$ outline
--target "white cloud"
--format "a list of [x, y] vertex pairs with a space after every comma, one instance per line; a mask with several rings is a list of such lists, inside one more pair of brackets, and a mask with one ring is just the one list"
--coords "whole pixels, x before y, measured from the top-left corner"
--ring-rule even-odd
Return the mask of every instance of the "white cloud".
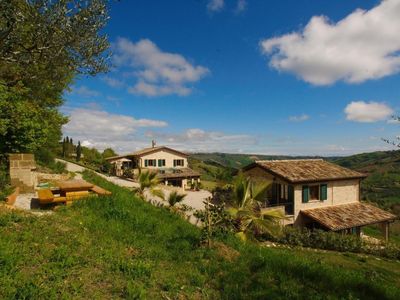
[[120, 88], [124, 86], [124, 82], [118, 79], [107, 76], [105, 76], [100, 79], [105, 82], [108, 86], [115, 88]]
[[303, 31], [291, 33], [261, 41], [261, 46], [263, 53], [270, 56], [270, 66], [278, 70], [293, 73], [307, 82], [317, 85], [328, 85], [340, 80], [350, 83], [357, 83], [372, 79], [376, 79], [400, 72], [400, 0], [386, 0], [368, 11], [358, 9], [337, 23], [333, 23], [324, 16], [314, 16], [305, 27]]
[[295, 116], [291, 116], [289, 117], [289, 121], [294, 122], [302, 122], [307, 120], [310, 119], [310, 116], [306, 114], [301, 114], [303, 115]]
[[192, 87], [188, 86], [191, 83], [197, 82], [209, 73], [208, 69], [202, 66], [195, 66], [188, 62], [182, 55], [171, 53], [161, 51], [153, 42], [147, 39], [142, 39], [136, 43], [124, 38], [119, 38], [115, 45], [115, 49], [114, 62], [120, 66], [128, 66], [133, 69], [133, 73], [137, 80], [136, 84], [128, 89], [130, 93], [152, 97], [176, 94], [182, 96], [189, 95], [192, 91]]
[[192, 128], [180, 133], [167, 133], [151, 131], [147, 132], [146, 136], [150, 139], [156, 139], [159, 143], [166, 144], [189, 151], [213, 152], [214, 151], [238, 152], [243, 147], [249, 149], [257, 143], [257, 139], [252, 136], [244, 134], [228, 134], [216, 131], [207, 131], [197, 128]]
[[238, 0], [237, 3], [235, 11], [236, 13], [240, 13], [244, 11], [245, 9], [246, 11], [247, 5], [248, 4], [246, 0]]
[[101, 94], [98, 92], [89, 88], [86, 86], [83, 85], [79, 87], [73, 87], [71, 93], [72, 94], [74, 94], [87, 98], [100, 96]]
[[75, 109], [70, 112], [69, 121], [63, 128], [64, 134], [72, 137], [77, 140], [85, 141], [98, 148], [105, 148], [112, 145], [116, 145], [120, 142], [132, 141], [134, 133], [140, 128], [159, 127], [165, 127], [168, 125], [165, 121], [146, 119], [137, 119], [127, 115], [113, 114], [105, 111], [80, 108], [79, 109]]
[[209, 0], [209, 1], [207, 5], [207, 9], [212, 12], [214, 12], [222, 10], [224, 6], [225, 5], [224, 0]]
[[351, 121], [360, 122], [375, 122], [387, 119], [389, 117], [393, 114], [393, 110], [387, 105], [383, 103], [375, 102], [353, 101], [347, 105], [344, 111], [346, 115], [346, 119]]

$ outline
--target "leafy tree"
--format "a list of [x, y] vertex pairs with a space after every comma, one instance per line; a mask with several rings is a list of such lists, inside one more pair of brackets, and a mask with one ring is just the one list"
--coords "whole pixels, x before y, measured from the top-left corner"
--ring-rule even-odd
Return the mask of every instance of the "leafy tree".
[[110, 157], [117, 156], [117, 153], [111, 148], [107, 148], [103, 151], [102, 156], [105, 159]]
[[[382, 138], [383, 141], [387, 143], [396, 147], [400, 148], [400, 136], [397, 136], [393, 139]], [[400, 124], [400, 116], [393, 116], [392, 121]]]
[[78, 161], [80, 161], [82, 152], [81, 145], [80, 141], [78, 141], [78, 144], [76, 150], [76, 161], [80, 162]]
[[61, 138], [61, 126], [68, 121], [57, 109], [63, 102], [62, 95], [77, 74], [88, 74], [92, 75], [106, 70], [108, 55], [104, 53], [108, 47], [107, 37], [100, 32], [108, 20], [106, 0], [81, 1], [77, 0], [9, 0], [0, 2], [0, 153], [19, 152], [35, 152], [41, 148], [53, 149], [57, 147]]
[[239, 175], [234, 183], [232, 205], [227, 211], [234, 220], [237, 234], [241, 239], [245, 240], [250, 237], [257, 236], [263, 234], [268, 234], [271, 236], [277, 236], [281, 229], [280, 222], [284, 217], [280, 211], [272, 209], [267, 210], [262, 208], [261, 203], [264, 197], [269, 184], [257, 184], [242, 175]]

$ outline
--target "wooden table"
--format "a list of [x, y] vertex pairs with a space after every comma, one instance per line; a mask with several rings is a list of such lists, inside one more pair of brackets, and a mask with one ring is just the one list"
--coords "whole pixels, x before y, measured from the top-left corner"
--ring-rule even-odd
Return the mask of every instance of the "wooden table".
[[65, 180], [67, 181], [62, 181], [58, 182], [58, 186], [60, 191], [60, 196], [62, 196], [66, 197], [70, 200], [75, 200], [89, 195], [89, 190], [91, 190], [94, 186], [94, 185], [84, 180]]

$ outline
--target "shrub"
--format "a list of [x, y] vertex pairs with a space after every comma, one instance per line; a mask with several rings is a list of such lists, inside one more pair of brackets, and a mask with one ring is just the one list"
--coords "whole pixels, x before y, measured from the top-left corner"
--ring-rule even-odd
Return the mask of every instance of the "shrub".
[[344, 235], [333, 232], [329, 232], [320, 230], [314, 230], [302, 229], [286, 227], [282, 236], [275, 240], [278, 242], [291, 245], [298, 246], [337, 251], [346, 252], [364, 253], [394, 259], [400, 259], [400, 248], [392, 244], [388, 244], [384, 246], [378, 245], [371, 245], [364, 243], [362, 239], [353, 235]]

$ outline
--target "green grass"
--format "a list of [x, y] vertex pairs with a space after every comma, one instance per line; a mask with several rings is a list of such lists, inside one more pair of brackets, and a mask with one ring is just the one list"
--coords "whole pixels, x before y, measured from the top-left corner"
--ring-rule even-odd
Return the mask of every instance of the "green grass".
[[85, 178], [113, 192], [113, 196], [79, 201], [70, 207], [63, 207], [51, 215], [39, 217], [0, 209], [0, 299], [103, 299], [118, 298], [141, 299], [337, 299], [400, 299], [400, 262], [356, 255], [297, 249], [275, 249], [263, 248], [253, 244], [244, 244], [232, 237], [217, 243], [211, 250], [201, 245], [201, 230], [165, 209], [155, 207], [134, 197], [131, 191], [116, 186], [90, 173], [85, 173]]

